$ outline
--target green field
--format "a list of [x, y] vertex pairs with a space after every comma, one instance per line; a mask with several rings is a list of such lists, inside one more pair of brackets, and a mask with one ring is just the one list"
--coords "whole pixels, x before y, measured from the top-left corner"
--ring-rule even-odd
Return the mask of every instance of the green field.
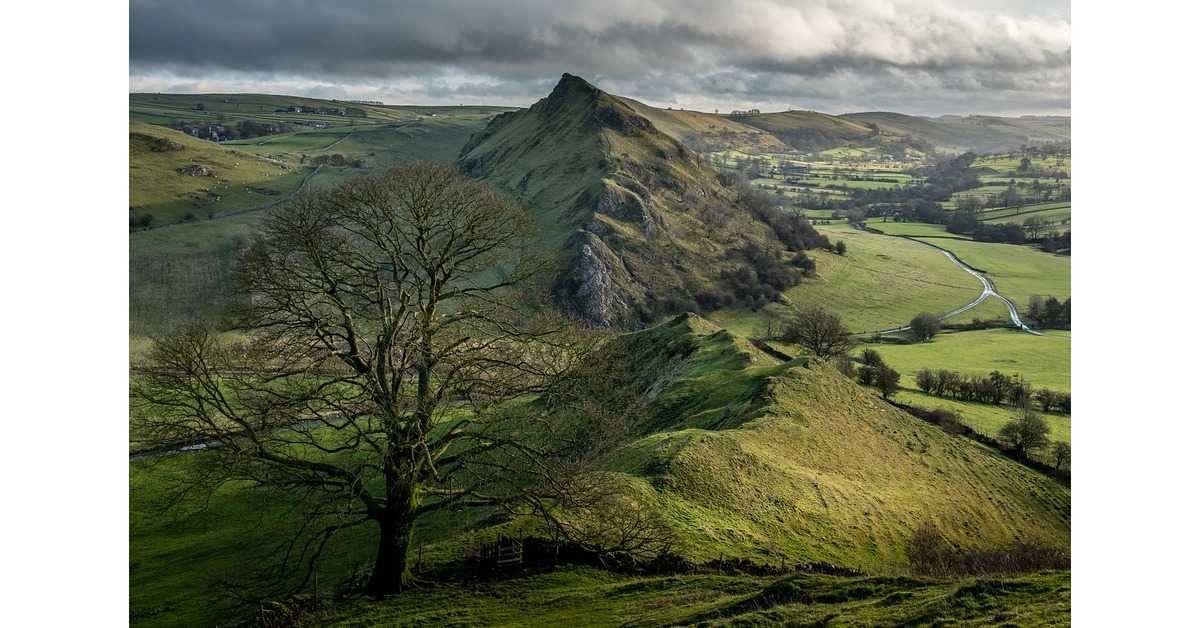
[[834, 626], [949, 625], [964, 626], [1005, 625], [1070, 626], [1070, 573], [1052, 572], [1015, 578], [977, 579], [955, 582], [899, 577], [851, 578], [799, 575], [780, 578], [716, 575], [621, 577], [592, 568], [568, 566], [530, 578], [489, 582], [476, 586], [438, 584], [418, 595], [401, 595], [379, 603], [350, 602], [332, 603], [313, 613], [308, 624], [340, 627], [378, 625], [493, 626], [618, 626], [641, 627], [691, 625], [716, 626]]
[[1023, 311], [1030, 295], [1054, 296], [1062, 301], [1070, 296], [1071, 282], [1071, 258], [1045, 253], [1032, 246], [984, 243], [959, 239], [929, 238], [928, 242], [952, 252], [961, 260], [973, 268], [985, 272], [993, 284], [996, 291], [1010, 300]]
[[[1002, 425], [1013, 418], [1008, 408], [976, 403], [960, 402], [948, 397], [936, 397], [924, 394], [916, 387], [915, 374], [923, 368], [934, 370], [945, 369], [968, 375], [984, 376], [995, 370], [1007, 375], [1018, 375], [1036, 390], [1042, 388], [1069, 393], [1071, 389], [1071, 341], [1069, 332], [1057, 332], [1051, 336], [1040, 336], [1008, 329], [944, 332], [928, 342], [915, 344], [874, 343], [862, 345], [861, 349], [869, 348], [878, 351], [888, 365], [901, 373], [903, 390], [897, 394], [897, 401], [931, 408], [946, 407], [962, 414], [965, 423], [977, 431], [994, 437]], [[1046, 417], [1051, 426], [1051, 439], [1070, 443], [1070, 417], [1049, 412]]]

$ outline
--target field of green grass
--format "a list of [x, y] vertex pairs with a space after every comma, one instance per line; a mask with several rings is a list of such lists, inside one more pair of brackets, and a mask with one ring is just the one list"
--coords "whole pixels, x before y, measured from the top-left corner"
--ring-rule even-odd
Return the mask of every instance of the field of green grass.
[[854, 332], [866, 332], [889, 329], [907, 324], [916, 314], [923, 312], [941, 314], [952, 311], [975, 300], [983, 290], [980, 281], [955, 266], [945, 255], [919, 243], [841, 228], [833, 229], [822, 227], [832, 241], [844, 240], [848, 253], [844, 256], [822, 253], [816, 255], [818, 274], [816, 279], [804, 282], [787, 292], [788, 299], [797, 304], [818, 304], [839, 315], [844, 325]]
[[978, 270], [984, 271], [992, 282], [996, 291], [1010, 300], [1023, 312], [1030, 295], [1050, 295], [1062, 300], [1070, 296], [1071, 276], [1071, 258], [1045, 253], [1033, 246], [986, 243], [957, 239], [929, 238], [928, 242], [952, 252], [965, 263]]
[[[932, 408], [948, 408], [961, 414], [966, 424], [980, 433], [995, 437], [1000, 427], [1014, 417], [1007, 408], [976, 403], [960, 402], [951, 398], [926, 395], [916, 387], [915, 374], [925, 367], [932, 370], [945, 369], [968, 375], [984, 376], [995, 370], [1007, 375], [1018, 375], [1036, 390], [1042, 388], [1069, 393], [1071, 389], [1071, 344], [1069, 332], [1057, 332], [1052, 336], [1039, 336], [1008, 329], [987, 330], [942, 332], [929, 342], [912, 344], [875, 343], [861, 345], [855, 353], [867, 348], [877, 350], [888, 365], [901, 373], [901, 390], [895, 398], [900, 402]], [[1050, 439], [1071, 443], [1071, 416], [1047, 412], [1046, 417], [1051, 427]]]
[[690, 625], [719, 626], [832, 626], [951, 625], [962, 626], [1007, 625], [1070, 626], [1070, 573], [1052, 572], [1018, 577], [948, 581], [899, 577], [847, 578], [813, 575], [796, 575], [778, 578], [728, 575], [619, 576], [588, 567], [564, 566], [554, 571], [526, 578], [470, 584], [437, 584], [417, 594], [404, 594], [378, 603], [361, 599], [331, 603], [316, 611], [301, 625], [341, 627], [379, 625], [498, 626], [617, 626], [642, 627]]
[[1061, 231], [1066, 231], [1070, 229], [1071, 205], [1069, 201], [1052, 202], [1027, 205], [1017, 208], [985, 210], [979, 214], [979, 218], [982, 222], [991, 224], [1011, 222], [1021, 224], [1029, 218], [1034, 217], [1052, 222], [1051, 228]]
[[132, 345], [140, 345], [138, 338], [167, 331], [174, 326], [193, 317], [215, 321], [226, 304], [222, 297], [230, 286], [229, 277], [237, 252], [255, 237], [263, 213], [258, 212], [214, 220], [208, 220], [129, 233], [129, 331]]

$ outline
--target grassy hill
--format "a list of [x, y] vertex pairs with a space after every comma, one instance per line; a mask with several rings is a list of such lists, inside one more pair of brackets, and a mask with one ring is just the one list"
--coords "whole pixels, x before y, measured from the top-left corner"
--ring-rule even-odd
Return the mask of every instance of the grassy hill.
[[[464, 147], [458, 162], [464, 170], [507, 193], [531, 209], [536, 216], [547, 248], [560, 254], [551, 287], [559, 305], [599, 326], [636, 327], [695, 305], [701, 295], [729, 292], [722, 273], [731, 273], [750, 262], [743, 253], [747, 246], [775, 252], [785, 248], [761, 217], [742, 203], [741, 193], [721, 183], [716, 172], [684, 145], [659, 130], [624, 101], [601, 91], [578, 77], [565, 74], [551, 94], [526, 110], [499, 115]], [[800, 260], [802, 252], [792, 248], [779, 254], [780, 266]]]
[[131, 226], [155, 226], [204, 219], [214, 215], [280, 200], [298, 189], [313, 167], [300, 167], [296, 160], [278, 156], [250, 154], [169, 129], [131, 120], [129, 134], [130, 192], [129, 207]]
[[1015, 537], [1044, 539], [1065, 546], [1069, 543], [1069, 489], [971, 441], [949, 435], [886, 404], [826, 365], [804, 361], [781, 364], [749, 347], [745, 341], [690, 314], [646, 331], [622, 337], [632, 356], [629, 367], [634, 382], [652, 381], [650, 390], [661, 390], [651, 403], [654, 433], [633, 444], [621, 469], [654, 500], [679, 533], [685, 553], [705, 560], [724, 555], [752, 555], [768, 563], [779, 556], [862, 566], [872, 571], [903, 565], [905, 540], [917, 526], [932, 522], [956, 547], [982, 547], [1001, 544]]
[[636, 112], [651, 121], [657, 129], [683, 143], [694, 151], [702, 153], [732, 150], [743, 153], [780, 152], [789, 150], [788, 146], [776, 136], [764, 130], [745, 124], [736, 118], [687, 110], [655, 108], [630, 98], [617, 97]]
[[[627, 607], [588, 596], [574, 603], [546, 604], [594, 578], [598, 590], [635, 592], [638, 602], [665, 611], [648, 615], [645, 623], [749, 616], [766, 622], [768, 609], [780, 609], [784, 617], [809, 617], [813, 591], [831, 591], [826, 613], [878, 618], [868, 608], [906, 600], [912, 617], [951, 612], [942, 601], [970, 584], [878, 578], [906, 571], [906, 542], [917, 527], [932, 523], [950, 545], [965, 550], [990, 548], [1021, 539], [1066, 549], [1070, 542], [1070, 489], [981, 445], [922, 422], [894, 408], [824, 364], [804, 359], [783, 363], [755, 349], [750, 343], [693, 315], [682, 315], [664, 324], [615, 338], [603, 360], [619, 361], [647, 406], [637, 433], [611, 462], [608, 472], [621, 475], [629, 497], [660, 514], [676, 537], [675, 552], [697, 564], [722, 557], [765, 566], [819, 561], [863, 569], [869, 577], [856, 579], [729, 577], [641, 578], [571, 567], [541, 579], [482, 585], [526, 598], [530, 611], [552, 618], [592, 616], [600, 626]], [[288, 509], [286, 494], [268, 499], [277, 504], [264, 519], [254, 516], [250, 488], [231, 485], [218, 494], [200, 516], [184, 522], [156, 516], [150, 506], [154, 495], [168, 490], [187, 460], [182, 457], [157, 464], [131, 464], [131, 615], [136, 626], [211, 623], [223, 607], [194, 594], [215, 578], [259, 559], [251, 546], [265, 547], [276, 518]], [[515, 617], [469, 594], [461, 610], [446, 616], [428, 603], [461, 590], [449, 584], [425, 595], [401, 596], [382, 605], [346, 606], [321, 621], [385, 618], [412, 611], [423, 623], [516, 621]], [[421, 522], [416, 533], [431, 574], [460, 563], [485, 539], [512, 527], [491, 528], [480, 515]], [[322, 562], [318, 590], [329, 591], [371, 554], [371, 539], [358, 536], [342, 539]], [[992, 599], [1037, 590], [1033, 607], [1062, 611], [1070, 606], [1050, 586], [997, 584], [1008, 580], [986, 580]], [[994, 607], [1024, 613], [1014, 599]], [[782, 587], [790, 593], [769, 601]], [[855, 600], [874, 603], [841, 606]]]

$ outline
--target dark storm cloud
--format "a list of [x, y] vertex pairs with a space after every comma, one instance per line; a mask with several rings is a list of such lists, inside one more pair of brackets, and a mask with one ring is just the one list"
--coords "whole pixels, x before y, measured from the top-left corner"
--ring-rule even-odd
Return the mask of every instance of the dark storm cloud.
[[578, 74], [603, 88], [661, 106], [673, 104], [703, 109], [753, 100], [763, 108], [824, 103], [910, 102], [905, 112], [963, 112], [962, 106], [977, 106], [976, 112], [1022, 109], [1023, 103], [1055, 102], [1061, 110], [1070, 110], [1070, 3], [988, 2], [959, 3], [907, 0], [717, 0], [539, 0], [410, 2], [406, 1], [132, 0], [130, 4], [130, 90], [159, 92], [164, 85], [204, 92], [219, 85], [259, 85], [365, 97], [374, 93], [386, 101], [440, 97], [523, 106], [542, 96], [563, 71]]

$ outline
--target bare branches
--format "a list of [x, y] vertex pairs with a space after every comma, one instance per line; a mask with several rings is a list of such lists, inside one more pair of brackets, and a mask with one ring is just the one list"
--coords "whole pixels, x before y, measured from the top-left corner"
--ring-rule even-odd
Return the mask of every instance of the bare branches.
[[368, 589], [373, 593], [392, 593], [410, 579], [406, 555], [416, 519], [440, 509], [528, 500], [532, 490], [555, 489], [547, 479], [590, 471], [621, 422], [583, 391], [592, 384], [582, 375], [566, 376], [596, 344], [582, 329], [519, 309], [516, 290], [538, 267], [525, 242], [531, 219], [496, 193], [445, 165], [408, 164], [379, 175], [351, 180], [326, 191], [305, 191], [264, 220], [263, 237], [243, 253], [233, 278], [241, 297], [230, 335], [196, 327], [157, 341], [153, 367], [133, 373], [134, 441], [162, 447], [203, 443], [206, 473], [303, 495], [306, 537], [296, 539], [285, 556], [304, 555], [309, 563], [343, 527], [372, 521], [380, 527], [380, 550]]

